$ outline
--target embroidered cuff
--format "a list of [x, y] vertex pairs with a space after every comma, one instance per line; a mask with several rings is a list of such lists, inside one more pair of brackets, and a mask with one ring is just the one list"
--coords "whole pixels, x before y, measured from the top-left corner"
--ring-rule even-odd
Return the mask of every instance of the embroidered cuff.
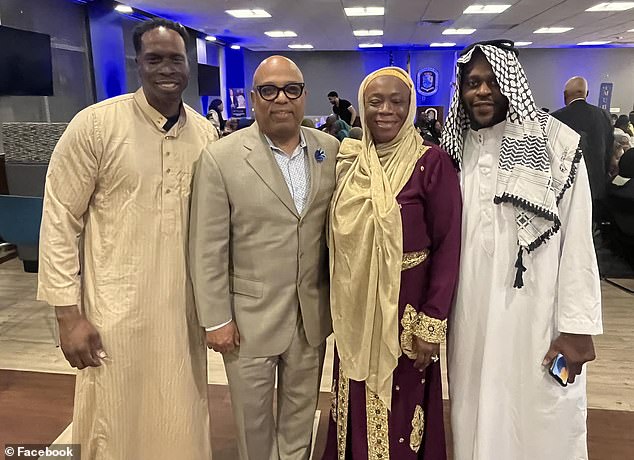
[[408, 304], [405, 309], [401, 322], [403, 329], [401, 336], [401, 347], [404, 353], [411, 359], [416, 359], [416, 354], [413, 348], [413, 336], [418, 337], [429, 343], [440, 343], [445, 342], [447, 326], [447, 321], [434, 318], [428, 316], [423, 313], [418, 313], [412, 306]]
[[407, 270], [423, 263], [427, 258], [430, 250], [426, 249], [422, 251], [404, 253], [403, 255], [401, 272]]
[[419, 313], [418, 317], [419, 321], [418, 327], [415, 333], [415, 335], [430, 343], [441, 343], [445, 341], [447, 329], [447, 320], [441, 320], [428, 316], [423, 313]]

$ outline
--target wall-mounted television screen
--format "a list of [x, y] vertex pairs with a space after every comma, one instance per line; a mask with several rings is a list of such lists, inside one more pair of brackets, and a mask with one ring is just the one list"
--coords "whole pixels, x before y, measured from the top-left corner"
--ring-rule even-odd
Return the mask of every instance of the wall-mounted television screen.
[[199, 96], [221, 96], [220, 85], [220, 71], [219, 67], [205, 64], [198, 64], [198, 74]]
[[51, 50], [51, 40], [49, 35], [16, 29], [0, 25], [0, 96], [7, 95], [36, 96], [48, 96], [53, 95], [52, 61]]

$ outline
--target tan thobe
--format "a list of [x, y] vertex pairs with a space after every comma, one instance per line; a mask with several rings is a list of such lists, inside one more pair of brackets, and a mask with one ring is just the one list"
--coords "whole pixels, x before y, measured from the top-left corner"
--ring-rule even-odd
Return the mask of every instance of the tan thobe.
[[86, 108], [75, 117], [55, 148], [47, 174], [40, 242], [38, 298], [52, 305], [81, 304], [87, 317], [100, 333], [104, 349], [108, 355], [101, 367], [81, 370], [77, 373], [73, 426], [73, 442], [81, 443], [82, 459], [135, 460], [211, 459], [207, 398], [206, 353], [203, 328], [199, 327], [186, 266], [186, 246], [190, 185], [193, 167], [205, 145], [217, 137], [212, 125], [188, 106], [183, 107], [178, 123], [167, 132], [162, 129], [167, 119], [148, 104], [143, 91], [116, 97]]

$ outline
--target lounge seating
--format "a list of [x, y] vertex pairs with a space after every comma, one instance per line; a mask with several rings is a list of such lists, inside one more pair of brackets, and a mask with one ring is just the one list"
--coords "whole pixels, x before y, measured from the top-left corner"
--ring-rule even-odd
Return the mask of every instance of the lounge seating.
[[[57, 142], [67, 127], [67, 123], [46, 123], [14, 122], [16, 123], [1, 123], [2, 142], [5, 155], [5, 164], [8, 187], [10, 198], [27, 197], [37, 198], [37, 200], [4, 200], [6, 206], [16, 214], [1, 214], [8, 216], [10, 225], [15, 228], [19, 225], [24, 225], [22, 229], [30, 237], [22, 242], [17, 242], [18, 255], [24, 264], [25, 271], [36, 272], [37, 268], [39, 230], [41, 218], [42, 199], [44, 192], [45, 179], [50, 157]], [[21, 204], [27, 207], [21, 223], [14, 222], [22, 213], [14, 206]], [[0, 233], [6, 241], [14, 243], [1, 229]], [[33, 220], [38, 216], [35, 210], [39, 206], [39, 216], [37, 221]]]

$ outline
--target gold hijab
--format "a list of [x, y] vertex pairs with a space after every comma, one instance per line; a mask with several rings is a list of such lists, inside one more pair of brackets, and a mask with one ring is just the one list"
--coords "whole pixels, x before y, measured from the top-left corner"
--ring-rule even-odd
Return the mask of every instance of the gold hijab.
[[[413, 124], [416, 108], [416, 97], [413, 81], [405, 71], [396, 67], [386, 67], [372, 73], [365, 78], [359, 89], [358, 98], [361, 119], [364, 125], [362, 141], [345, 139], [340, 148], [337, 165], [337, 186], [331, 203], [329, 243], [330, 252], [331, 306], [334, 332], [342, 370], [346, 377], [358, 381], [365, 381], [369, 389], [377, 394], [387, 408], [391, 408], [392, 376], [401, 352], [398, 335], [398, 304], [403, 253], [401, 216], [396, 197], [410, 178], [416, 163], [427, 148], [423, 146], [423, 141]], [[371, 81], [382, 76], [391, 76], [401, 79], [410, 89], [409, 114], [395, 138], [388, 143], [376, 145], [365, 122], [364, 93]]]

